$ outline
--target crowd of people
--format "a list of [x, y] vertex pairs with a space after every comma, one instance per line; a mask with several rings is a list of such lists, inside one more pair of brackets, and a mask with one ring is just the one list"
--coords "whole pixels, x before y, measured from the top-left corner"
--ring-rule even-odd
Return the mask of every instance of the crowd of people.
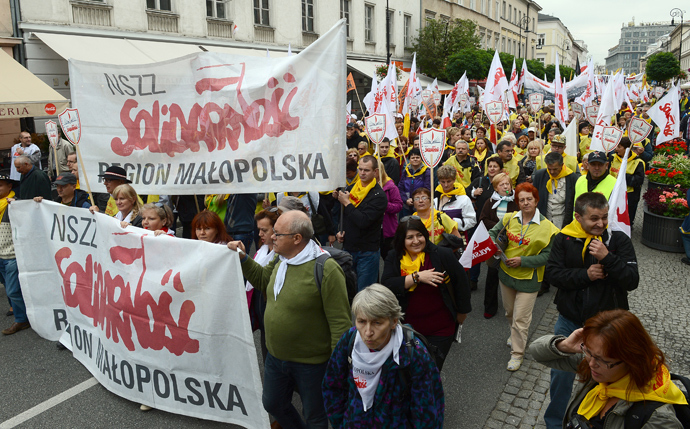
[[[59, 150], [52, 151], [46, 174], [26, 132], [13, 150], [12, 170], [0, 175], [0, 272], [15, 320], [2, 334], [10, 335], [30, 327], [21, 293], [6, 206], [15, 199], [46, 199], [115, 217], [123, 228], [139, 227], [163, 234], [224, 245], [239, 253], [253, 329], [259, 330], [264, 367], [263, 406], [275, 419], [272, 427], [294, 428], [361, 427], [442, 427], [445, 402], [440, 375], [454, 342], [460, 342], [463, 324], [471, 311], [471, 293], [479, 289], [481, 263], [466, 270], [457, 260], [482, 222], [500, 249], [486, 265], [483, 317], [489, 319], [499, 313], [499, 289], [511, 355], [505, 369], [516, 372], [523, 363], [535, 301], [553, 286], [559, 314], [553, 337], [540, 339], [530, 346], [536, 359], [552, 367], [550, 404], [544, 417], [548, 428], [566, 427], [581, 418], [607, 428], [606, 415], [642, 399], [680, 404], [682, 395], [666, 386], [665, 394], [650, 394], [648, 382], [668, 374], [663, 357], [635, 316], [628, 312], [627, 293], [638, 286], [639, 276], [634, 247], [626, 233], [608, 230], [608, 202], [626, 149], [630, 148], [626, 177], [630, 220], [634, 219], [644, 178], [645, 163], [651, 159], [656, 132], [634, 146], [626, 135], [612, 154], [590, 149], [592, 127], [584, 120], [578, 123], [578, 141], [567, 141], [549, 106], [535, 113], [520, 105], [507, 120], [492, 125], [478, 109], [455, 115], [447, 132], [440, 168], [430, 169], [422, 161], [419, 132], [426, 126], [441, 128], [440, 119], [411, 117], [409, 129], [399, 114], [395, 122], [400, 138], [373, 146], [355, 118], [346, 127], [346, 186], [333, 190], [257, 194], [195, 195], [138, 195], [123, 168], [111, 165], [99, 178], [108, 192], [90, 197], [80, 186], [76, 157], [69, 142], [61, 140]], [[624, 106], [615, 119], [626, 126], [634, 115], [650, 122], [647, 104]], [[668, 405], [657, 408], [654, 419], [667, 422], [654, 427], [679, 427]], [[648, 351], [640, 356], [627, 353], [631, 342]], [[302, 414], [291, 404], [294, 391], [302, 397]], [[576, 370], [583, 387], [570, 399], [575, 376]], [[616, 388], [603, 403], [601, 391], [608, 385]], [[578, 157], [565, 154], [567, 145], [576, 145]]]

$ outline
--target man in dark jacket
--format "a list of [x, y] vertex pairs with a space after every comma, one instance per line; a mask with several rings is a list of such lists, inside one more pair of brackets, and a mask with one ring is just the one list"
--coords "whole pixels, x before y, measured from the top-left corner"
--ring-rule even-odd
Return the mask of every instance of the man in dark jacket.
[[388, 202], [386, 195], [379, 184], [374, 181], [378, 175], [378, 164], [375, 157], [368, 155], [360, 159], [358, 170], [360, 179], [350, 191], [335, 191], [334, 195], [343, 206], [343, 231], [337, 234], [338, 240], [344, 243], [344, 249], [352, 255], [354, 267], [358, 277], [358, 290], [362, 290], [368, 286], [378, 281], [378, 277], [380, 261], [380, 238], [383, 218]]
[[[54, 201], [71, 207], [84, 208], [88, 208], [92, 206], [88, 193], [80, 189], [76, 189], [77, 177], [71, 173], [63, 173], [58, 175], [54, 183], [56, 184], [58, 196]], [[38, 196], [33, 199], [38, 202], [42, 201], [42, 197]]]
[[[575, 185], [580, 175], [565, 166], [562, 155], [558, 153], [552, 152], [545, 156], [544, 161], [547, 167], [536, 171], [533, 175], [533, 184], [539, 192], [538, 210], [558, 228], [562, 228], [572, 222], [575, 190]], [[549, 285], [548, 281], [543, 281], [538, 296], [540, 296], [549, 291]]]
[[[583, 326], [586, 320], [601, 311], [616, 309], [629, 309], [627, 293], [637, 288], [639, 281], [639, 275], [635, 252], [630, 238], [624, 232], [607, 230], [608, 218], [608, 203], [606, 197], [600, 193], [590, 192], [581, 195], [575, 202], [575, 220], [567, 226], [555, 237], [550, 256], [545, 269], [545, 280], [558, 289], [555, 300], [559, 314], [554, 330], [556, 335], [566, 336]], [[563, 418], [571, 392], [575, 374], [557, 370], [551, 370], [551, 383], [550, 390], [551, 402], [545, 413], [546, 426], [550, 429], [561, 428]]]
[[14, 164], [17, 171], [21, 174], [19, 194], [17, 199], [21, 200], [30, 199], [39, 196], [49, 199], [51, 198], [51, 184], [47, 174], [33, 165], [30, 158], [25, 155], [20, 155], [14, 159]]
[[389, 178], [393, 180], [397, 187], [400, 180], [400, 165], [398, 161], [390, 150], [390, 140], [386, 137], [379, 145], [379, 153], [381, 161], [384, 166], [385, 171]]

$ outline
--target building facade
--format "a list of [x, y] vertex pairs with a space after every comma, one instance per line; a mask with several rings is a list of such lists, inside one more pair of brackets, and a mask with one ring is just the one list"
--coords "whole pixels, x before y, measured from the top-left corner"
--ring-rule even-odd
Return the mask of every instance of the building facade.
[[496, 49], [500, 34], [499, 2], [494, 0], [458, 0], [455, 2], [451, 2], [444, 0], [422, 0], [423, 18], [422, 26], [427, 20], [434, 19], [448, 20], [457, 19], [468, 19], [474, 21], [477, 25], [477, 33], [480, 38], [480, 49]]
[[646, 55], [648, 46], [656, 41], [658, 37], [671, 32], [674, 28], [667, 22], [643, 23], [637, 24], [633, 21], [621, 26], [621, 34], [618, 45], [610, 49], [606, 61], [606, 70], [613, 72], [618, 69], [622, 69], [627, 73], [640, 73], [640, 60]]
[[555, 64], [556, 54], [558, 54], [560, 66], [561, 65], [575, 68], [577, 56], [582, 52], [582, 48], [575, 46], [574, 39], [567, 27], [563, 24], [559, 18], [549, 15], [543, 14], [539, 14], [538, 39], [536, 59], [540, 61], [546, 65]]
[[539, 11], [542, 9], [536, 2], [527, 0], [501, 0], [501, 30], [500, 51], [504, 52], [527, 59], [536, 59], [537, 31], [539, 24]]

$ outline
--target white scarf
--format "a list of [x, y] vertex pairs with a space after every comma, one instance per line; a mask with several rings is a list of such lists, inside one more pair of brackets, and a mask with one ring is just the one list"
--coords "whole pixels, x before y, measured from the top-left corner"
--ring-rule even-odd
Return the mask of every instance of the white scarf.
[[[267, 250], [269, 249], [268, 245], [263, 244], [259, 249], [254, 256], [253, 260], [262, 266], [265, 266], [274, 258], [275, 254], [274, 250]], [[246, 283], [246, 291], [248, 292], [254, 288], [248, 280]]]
[[515, 192], [511, 191], [511, 195], [507, 196], [502, 196], [497, 193], [499, 192], [494, 191], [494, 192], [490, 198], [492, 200], [497, 202], [492, 206], [492, 209], [496, 209], [500, 204], [503, 201], [510, 202], [514, 201], [514, 193]]
[[399, 366], [399, 352], [403, 339], [402, 325], [398, 324], [391, 334], [390, 340], [382, 350], [371, 352], [362, 339], [357, 330], [352, 353], [352, 372], [355, 383], [362, 398], [363, 406], [365, 412], [373, 406], [374, 398], [379, 382], [382, 367], [388, 358], [392, 354], [394, 360]]
[[280, 262], [276, 275], [274, 286], [274, 296], [276, 300], [282, 288], [284, 283], [288, 265], [301, 265], [315, 259], [320, 255], [325, 253], [330, 255], [329, 253], [321, 249], [313, 240], [309, 240], [309, 241], [303, 250], [298, 254], [292, 258], [288, 259], [282, 256], [279, 256]]

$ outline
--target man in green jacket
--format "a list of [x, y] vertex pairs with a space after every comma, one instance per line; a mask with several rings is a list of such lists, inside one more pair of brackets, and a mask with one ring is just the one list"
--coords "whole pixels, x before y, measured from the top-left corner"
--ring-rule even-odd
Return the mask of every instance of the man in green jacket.
[[311, 221], [305, 213], [293, 210], [283, 213], [275, 223], [273, 236], [274, 250], [278, 256], [263, 267], [247, 256], [243, 244], [238, 241], [229, 242], [228, 247], [233, 250], [240, 250], [243, 274], [254, 287], [267, 295], [267, 303], [264, 318], [268, 354], [265, 361], [263, 401], [264, 408], [284, 427], [305, 427], [305, 423], [290, 401], [296, 387], [303, 404], [306, 427], [327, 429], [328, 423], [322, 396], [321, 384], [331, 352], [341, 337], [352, 325], [344, 274], [338, 263], [329, 257], [324, 264], [323, 276], [320, 292], [317, 286], [314, 275], [315, 258], [324, 252], [312, 239], [314, 233]]

